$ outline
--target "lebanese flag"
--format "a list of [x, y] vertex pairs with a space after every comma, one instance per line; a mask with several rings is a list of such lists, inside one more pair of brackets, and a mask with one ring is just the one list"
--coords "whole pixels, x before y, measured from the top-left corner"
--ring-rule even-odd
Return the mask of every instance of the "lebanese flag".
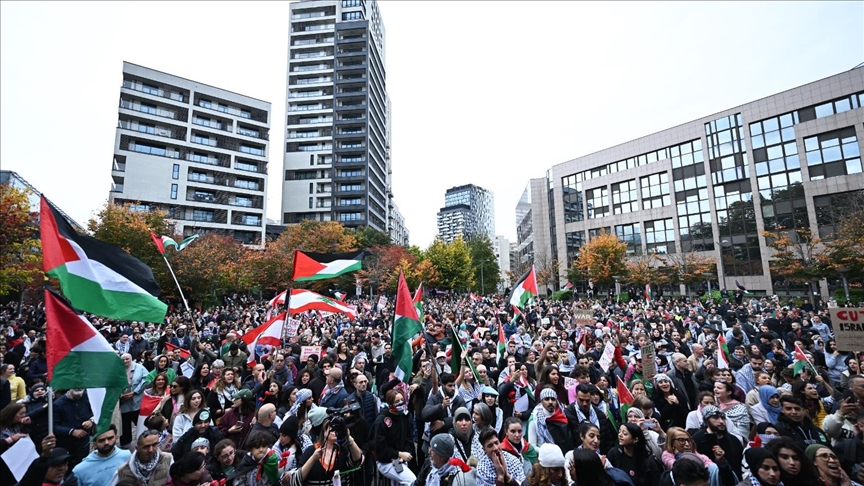
[[422, 325], [413, 304], [413, 300], [401, 270], [398, 282], [394, 322], [392, 332], [392, 353], [395, 363], [394, 375], [405, 383], [412, 377], [412, 368], [413, 354], [412, 343], [415, 337], [423, 331]]
[[156, 409], [164, 397], [152, 396], [146, 393], [142, 394], [141, 405], [136, 427], [136, 440], [147, 429], [144, 424], [146, 420]]
[[90, 236], [78, 233], [58, 210], [42, 196], [41, 200], [40, 217], [40, 231], [42, 246], [42, 266], [47, 275], [59, 280], [62, 292], [75, 308], [97, 315], [114, 319], [158, 323], [164, 322], [168, 306], [157, 298], [160, 292], [150, 268], [134, 257], [119, 248], [100, 241]]
[[243, 335], [240, 339], [246, 344], [249, 351], [247, 361], [248, 367], [254, 367], [256, 364], [255, 355], [257, 346], [281, 346], [283, 333], [283, 328], [287, 318], [287, 312], [283, 312], [262, 325]]
[[315, 310], [327, 312], [345, 314], [352, 318], [356, 318], [356, 310], [350, 308], [342, 303], [308, 290], [302, 289], [292, 289], [290, 295], [288, 306], [288, 313], [295, 314], [311, 310]]
[[285, 300], [288, 292], [287, 290], [282, 292], [281, 292], [268, 302], [268, 306], [270, 307], [274, 307], [277, 305], [285, 305]]
[[362, 259], [365, 255], [365, 250], [351, 253], [331, 254], [304, 252], [295, 249], [292, 279], [295, 281], [307, 281], [333, 278], [349, 272], [360, 270]]
[[129, 386], [123, 362], [114, 349], [86, 318], [71, 307], [58, 295], [47, 289], [45, 295], [47, 350], [48, 384], [54, 389], [66, 390], [73, 389], [87, 389], [89, 400], [97, 428], [97, 435], [107, 430], [111, 424], [112, 414], [118, 403], [123, 390]]
[[165, 346], [168, 350], [178, 352], [182, 359], [187, 359], [191, 356], [191, 352], [187, 350], [182, 348], [166, 342]]
[[481, 301], [481, 298], [476, 295], [472, 292], [473, 293], [469, 293], [469, 297], [472, 302], [477, 302]]
[[538, 296], [539, 294], [534, 266], [533, 266], [517, 281], [512, 290], [509, 299], [510, 304], [523, 310], [528, 301]]
[[421, 322], [423, 322], [424, 316], [424, 312], [422, 303], [423, 289], [423, 283], [421, 282], [415, 292], [413, 296], [413, 304], [417, 312], [418, 317]]

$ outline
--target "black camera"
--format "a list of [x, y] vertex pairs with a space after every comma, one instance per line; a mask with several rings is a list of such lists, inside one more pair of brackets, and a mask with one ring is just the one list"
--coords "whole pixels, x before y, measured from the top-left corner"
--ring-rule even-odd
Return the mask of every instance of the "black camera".
[[358, 418], [357, 412], [359, 412], [361, 407], [358, 401], [352, 401], [343, 407], [338, 409], [328, 408], [327, 412], [331, 417], [329, 424], [330, 430], [336, 433], [337, 442], [341, 443], [345, 441], [347, 436], [347, 430], [355, 425]]

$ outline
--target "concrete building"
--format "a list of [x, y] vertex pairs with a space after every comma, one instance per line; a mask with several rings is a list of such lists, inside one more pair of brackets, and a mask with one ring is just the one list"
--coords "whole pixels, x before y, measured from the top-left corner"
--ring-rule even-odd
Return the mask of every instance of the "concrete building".
[[108, 201], [117, 204], [129, 203], [140, 210], [166, 209], [175, 234], [186, 236], [211, 232], [230, 236], [247, 245], [260, 246], [264, 244], [271, 103], [130, 63], [124, 61], [112, 171], [113, 182]]
[[290, 4], [290, 28], [287, 82], [286, 144], [284, 156], [282, 223], [291, 224], [307, 219], [339, 222], [348, 227], [368, 226], [377, 230], [400, 235], [402, 230], [389, 227], [400, 224], [398, 217], [390, 218], [389, 211], [394, 208], [390, 180], [390, 107], [386, 89], [385, 30], [377, 2], [373, 0], [305, 0]]
[[[610, 231], [626, 243], [629, 256], [694, 252], [723, 262], [718, 269], [721, 288], [734, 288], [736, 279], [754, 293], [793, 293], [797, 288], [771, 272], [771, 254], [762, 230], [808, 228], [815, 234], [827, 239], [844, 212], [864, 201], [864, 177], [860, 155], [864, 126], [864, 68], [857, 68], [553, 166], [548, 177], [551, 187], [549, 233], [552, 240], [546, 247], [569, 267], [584, 243], [602, 231]], [[534, 247], [536, 253], [538, 227], [534, 220]], [[537, 212], [536, 200], [532, 198], [532, 211]], [[828, 292], [824, 281], [821, 292]]]
[[497, 287], [498, 291], [502, 292], [509, 288], [509, 278], [507, 272], [510, 272], [510, 253], [511, 243], [507, 238], [501, 235], [496, 235], [493, 241], [493, 252], [496, 258], [499, 267], [500, 273], [499, 279]]
[[[5, 170], [0, 170], [0, 185], [7, 185], [20, 190], [29, 190], [29, 204], [31, 212], [40, 212], [41, 208], [41, 192], [39, 191], [16, 172]], [[85, 234], [90, 234], [87, 230], [62, 210], [49, 198], [49, 202], [51, 202], [60, 214], [62, 214], [78, 232]]]
[[404, 218], [393, 200], [391, 199], [388, 214], [389, 219], [388, 221], [389, 233], [392, 243], [401, 246], [409, 246], [409, 232], [405, 224]]
[[491, 191], [472, 184], [449, 188], [445, 194], [445, 206], [438, 211], [437, 219], [438, 237], [445, 242], [452, 242], [458, 235], [467, 240], [477, 235], [484, 234], [491, 240], [495, 238], [494, 210], [494, 196]]

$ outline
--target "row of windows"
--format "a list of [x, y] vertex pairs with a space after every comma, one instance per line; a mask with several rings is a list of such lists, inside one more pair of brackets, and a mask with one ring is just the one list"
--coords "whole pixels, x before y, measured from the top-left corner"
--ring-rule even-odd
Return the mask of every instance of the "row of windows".
[[669, 206], [671, 202], [670, 190], [668, 180], [668, 173], [664, 172], [640, 178], [640, 182], [643, 205], [643, 209], [649, 209]]
[[588, 219], [599, 218], [605, 216], [609, 213], [608, 200], [608, 190], [606, 186], [586, 191], [586, 201], [588, 212]]
[[804, 139], [806, 158], [809, 169], [810, 180], [819, 180], [832, 177], [858, 173], [862, 173], [862, 166], [857, 138], [853, 126], [822, 134]]
[[638, 211], [637, 188], [635, 179], [611, 185], [612, 192], [613, 210], [613, 214], [623, 214]]

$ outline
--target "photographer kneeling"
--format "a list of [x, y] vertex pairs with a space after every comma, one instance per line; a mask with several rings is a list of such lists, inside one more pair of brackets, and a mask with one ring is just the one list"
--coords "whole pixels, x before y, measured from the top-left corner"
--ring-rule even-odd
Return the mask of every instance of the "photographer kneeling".
[[314, 446], [306, 450], [297, 463], [303, 466], [291, 476], [290, 485], [317, 486], [333, 485], [335, 475], [340, 475], [342, 486], [351, 486], [351, 479], [354, 475], [349, 473], [360, 466], [363, 461], [363, 455], [359, 446], [351, 436], [343, 417], [337, 416], [326, 419], [322, 425], [321, 434]]

